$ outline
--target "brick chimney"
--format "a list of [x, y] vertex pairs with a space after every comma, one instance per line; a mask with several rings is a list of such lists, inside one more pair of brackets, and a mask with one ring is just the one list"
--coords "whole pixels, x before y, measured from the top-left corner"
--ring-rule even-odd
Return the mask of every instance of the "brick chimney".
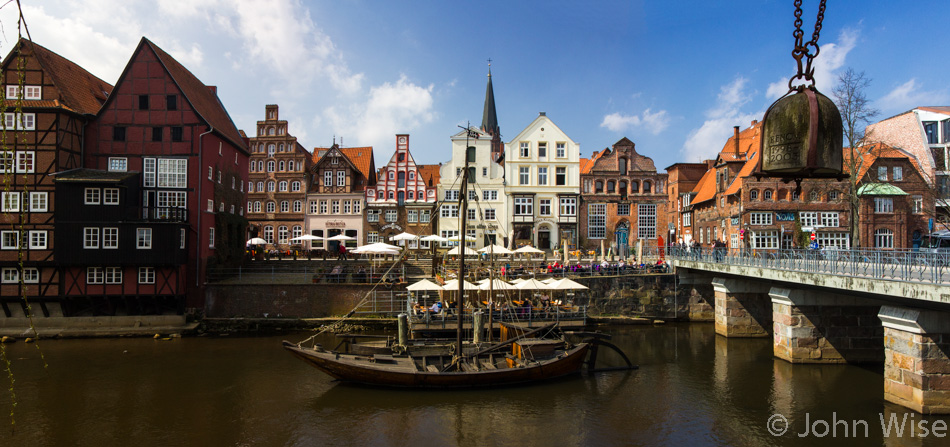
[[734, 154], [736, 159], [739, 159], [740, 155], [740, 147], [739, 140], [740, 126], [734, 126], [734, 150], [735, 154]]
[[213, 94], [217, 95], [217, 87], [215, 86], [207, 86], [209, 89]]

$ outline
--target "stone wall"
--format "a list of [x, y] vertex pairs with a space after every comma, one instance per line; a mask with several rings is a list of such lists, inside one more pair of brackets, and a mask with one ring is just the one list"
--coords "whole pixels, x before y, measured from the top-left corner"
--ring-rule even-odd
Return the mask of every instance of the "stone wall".
[[310, 284], [306, 285], [290, 284], [255, 285], [237, 284], [214, 284], [206, 287], [206, 299], [205, 316], [215, 318], [264, 317], [309, 318], [326, 317], [345, 314], [354, 308], [371, 289], [373, 285], [357, 284]]

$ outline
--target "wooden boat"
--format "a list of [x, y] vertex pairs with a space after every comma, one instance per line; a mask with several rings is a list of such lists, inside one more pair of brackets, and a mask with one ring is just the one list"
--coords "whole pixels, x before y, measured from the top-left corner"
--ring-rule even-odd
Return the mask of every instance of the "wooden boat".
[[[452, 355], [444, 355], [444, 350], [410, 346], [408, 340], [408, 326], [404, 325], [405, 315], [401, 316], [400, 340], [405, 340], [388, 354], [373, 350], [360, 353], [344, 353], [328, 350], [317, 344], [309, 348], [285, 340], [282, 346], [296, 356], [340, 381], [371, 385], [420, 388], [450, 388], [496, 386], [537, 382], [579, 373], [586, 362], [590, 368], [596, 360], [597, 346], [604, 345], [618, 351], [627, 362], [627, 369], [635, 368], [616, 347], [597, 338], [575, 344], [563, 339], [532, 338], [532, 336], [551, 333], [558, 323], [553, 323], [525, 332], [523, 328], [501, 329], [505, 340], [482, 349], [479, 343], [463, 344], [463, 312], [457, 312], [457, 333]], [[467, 159], [466, 166], [462, 171], [461, 191], [467, 191], [469, 170]], [[464, 281], [460, 280], [456, 305], [458, 309], [464, 295]], [[461, 280], [465, 278], [465, 263], [462, 255], [458, 275]], [[467, 209], [468, 193], [462, 193], [460, 209]], [[466, 228], [466, 213], [460, 213], [460, 228]], [[465, 235], [462, 231], [460, 246], [465, 247]], [[489, 334], [492, 326], [489, 312]], [[511, 348], [509, 353], [502, 351]]]

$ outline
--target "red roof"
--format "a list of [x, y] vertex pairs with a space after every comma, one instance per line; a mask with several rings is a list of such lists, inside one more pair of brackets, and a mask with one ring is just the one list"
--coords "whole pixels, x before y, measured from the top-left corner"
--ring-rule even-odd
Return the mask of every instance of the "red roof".
[[418, 165], [416, 166], [419, 171], [419, 174], [426, 183], [426, 185], [431, 187], [439, 184], [440, 178], [440, 170], [441, 166], [437, 164], [433, 165]]
[[[340, 152], [344, 154], [354, 165], [367, 180], [367, 184], [371, 184], [375, 183], [375, 169], [373, 153], [373, 147], [352, 147], [348, 148], [339, 148]], [[314, 158], [319, 158], [315, 154]]]
[[181, 90], [185, 98], [192, 106], [195, 112], [213, 128], [215, 132], [227, 139], [235, 146], [247, 152], [247, 147], [231, 118], [215, 92], [203, 83], [186, 68], [154, 43], [143, 37], [140, 46], [145, 45], [152, 49], [172, 79]]
[[[843, 169], [845, 173], [850, 173], [852, 166], [858, 170], [858, 181], [861, 182], [864, 177], [877, 159], [882, 158], [907, 158], [918, 172], [923, 172], [915, 157], [900, 149], [892, 147], [883, 143], [877, 143], [870, 145], [861, 147], [857, 151], [853, 151], [849, 148], [844, 148], [844, 158]], [[854, 163], [850, 162], [852, 156], [860, 157], [864, 160]]]
[[715, 199], [715, 183], [716, 169], [708, 169], [692, 192], [697, 194], [689, 204], [694, 205], [709, 200]]
[[6, 70], [17, 54], [22, 48], [26, 54], [31, 50], [34, 57], [55, 85], [59, 93], [59, 98], [43, 100], [24, 101], [23, 107], [59, 107], [75, 111], [79, 113], [92, 115], [96, 114], [114, 87], [90, 73], [80, 66], [50, 50], [22, 37], [3, 62], [3, 66]]

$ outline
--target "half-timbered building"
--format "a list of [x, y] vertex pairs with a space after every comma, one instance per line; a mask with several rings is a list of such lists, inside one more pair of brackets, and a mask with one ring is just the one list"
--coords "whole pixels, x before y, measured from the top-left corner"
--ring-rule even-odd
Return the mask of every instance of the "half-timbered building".
[[[329, 148], [316, 148], [313, 154], [323, 154], [313, 165], [311, 187], [307, 197], [308, 207], [307, 211], [306, 228], [310, 235], [322, 238], [311, 242], [311, 247], [315, 249], [325, 249], [331, 254], [338, 252], [340, 243], [352, 248], [366, 243], [363, 214], [366, 188], [376, 184], [376, 170], [372, 147], [360, 147], [342, 148], [335, 144]], [[341, 234], [354, 239], [348, 241], [326, 240]]]

